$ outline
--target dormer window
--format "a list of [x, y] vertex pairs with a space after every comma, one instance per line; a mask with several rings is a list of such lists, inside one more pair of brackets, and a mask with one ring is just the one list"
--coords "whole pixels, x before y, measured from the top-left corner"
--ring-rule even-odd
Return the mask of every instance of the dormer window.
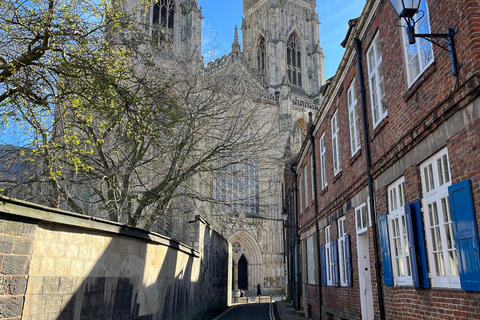
[[291, 34], [289, 38], [287, 44], [287, 72], [290, 83], [294, 85], [302, 86], [302, 79], [301, 56], [301, 43], [299, 38], [295, 34]]

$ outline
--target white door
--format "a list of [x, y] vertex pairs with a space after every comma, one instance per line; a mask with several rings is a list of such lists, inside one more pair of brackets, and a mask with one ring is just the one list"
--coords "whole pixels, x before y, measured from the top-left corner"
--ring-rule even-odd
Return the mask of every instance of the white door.
[[357, 235], [357, 249], [358, 255], [359, 277], [361, 303], [362, 319], [367, 320], [374, 320], [374, 314], [372, 290], [370, 263], [369, 251], [368, 232], [364, 232]]

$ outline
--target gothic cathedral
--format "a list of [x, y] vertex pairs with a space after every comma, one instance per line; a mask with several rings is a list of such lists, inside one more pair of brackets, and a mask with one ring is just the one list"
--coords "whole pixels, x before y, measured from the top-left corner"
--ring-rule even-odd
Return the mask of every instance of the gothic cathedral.
[[[233, 262], [232, 269], [234, 289], [254, 290], [259, 283], [264, 294], [279, 294], [284, 287], [284, 274], [282, 202], [282, 177], [285, 163], [298, 152], [307, 130], [309, 112], [316, 113], [322, 100], [321, 87], [325, 84], [323, 62], [323, 54], [319, 38], [319, 20], [315, 10], [316, 0], [243, 0], [242, 41], [240, 44], [237, 27], [235, 30], [231, 53], [207, 64], [206, 70], [217, 70], [232, 63], [242, 64], [265, 91], [262, 97], [252, 95], [250, 104], [260, 107], [266, 103], [276, 111], [278, 142], [276, 146], [276, 166], [267, 170], [252, 171], [253, 189], [255, 202], [251, 210], [223, 212], [222, 206], [204, 207], [200, 214], [232, 244]], [[159, 0], [150, 2], [146, 20], [152, 25], [158, 24], [163, 27], [161, 33], [154, 35], [155, 27], [150, 32], [161, 41], [166, 38], [171, 39], [176, 50], [200, 51], [202, 13], [197, 0]], [[177, 218], [165, 222], [164, 232], [168, 235], [189, 244], [188, 235], [184, 232], [185, 218]], [[240, 190], [224, 190], [223, 196], [234, 193]]]
[[276, 105], [279, 123], [277, 128], [282, 128], [278, 133], [281, 137], [277, 152], [279, 156], [278, 167], [267, 172], [260, 172], [260, 202], [268, 205], [261, 206], [258, 216], [238, 214], [238, 217], [224, 216], [225, 220], [220, 222], [225, 237], [232, 243], [233, 257], [233, 287], [251, 290], [259, 284], [268, 292], [274, 293], [284, 287], [283, 229], [281, 197], [282, 189], [281, 178], [283, 170], [283, 164], [298, 152], [307, 129], [309, 111], [316, 112], [322, 98], [320, 91], [325, 82], [323, 64], [323, 54], [319, 39], [319, 20], [315, 10], [316, 4], [315, 0], [244, 0], [243, 7], [244, 17], [242, 23], [242, 45], [240, 45], [235, 34], [232, 51], [238, 50], [242, 47], [243, 62], [256, 71], [257, 80], [263, 82], [266, 92], [274, 96], [271, 103]]

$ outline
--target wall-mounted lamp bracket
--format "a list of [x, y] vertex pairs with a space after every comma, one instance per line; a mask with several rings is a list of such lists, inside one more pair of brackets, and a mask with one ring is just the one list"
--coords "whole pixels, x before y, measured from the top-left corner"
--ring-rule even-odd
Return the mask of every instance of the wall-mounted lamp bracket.
[[[459, 64], [457, 58], [454, 39], [454, 35], [458, 32], [458, 27], [454, 29], [450, 28], [447, 30], [445, 34], [415, 34], [414, 24], [411, 19], [407, 19], [407, 25], [406, 27], [409, 44], [415, 44], [415, 38], [421, 38], [449, 52], [450, 54], [450, 59], [452, 74], [452, 76], [457, 76], [459, 70], [463, 64]], [[442, 38], [444, 40], [444, 44], [441, 43]]]

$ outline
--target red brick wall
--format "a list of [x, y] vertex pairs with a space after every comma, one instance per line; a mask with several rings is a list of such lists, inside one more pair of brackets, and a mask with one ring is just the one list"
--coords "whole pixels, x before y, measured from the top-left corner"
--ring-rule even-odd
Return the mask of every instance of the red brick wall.
[[[471, 0], [428, 0], [430, 28], [435, 33], [444, 33], [448, 27], [460, 27], [455, 37], [458, 61], [463, 63], [458, 78], [451, 76], [449, 53], [433, 45], [434, 61], [412, 85], [408, 86], [403, 52], [402, 29], [393, 25], [396, 17], [388, 1], [380, 1], [362, 39], [362, 63], [366, 94], [367, 123], [369, 128], [373, 178], [377, 179], [388, 170], [392, 172], [389, 183], [375, 184], [376, 217], [388, 213], [388, 184], [403, 175], [405, 179], [407, 200], [411, 202], [423, 199], [419, 165], [421, 161], [410, 160], [412, 150], [418, 153], [418, 144], [427, 141], [438, 144], [437, 150], [446, 145], [448, 149], [453, 184], [468, 178], [472, 180], [472, 189], [477, 217], [480, 222], [480, 120], [465, 128], [448, 129], [446, 141], [439, 141], [439, 134], [442, 125], [464, 110], [469, 103], [480, 97], [480, 2]], [[322, 287], [323, 302], [322, 308], [324, 317], [353, 319], [361, 316], [356, 242], [354, 208], [348, 205], [357, 194], [367, 187], [365, 156], [365, 143], [360, 120], [361, 150], [356, 156], [351, 156], [347, 101], [347, 91], [354, 77], [357, 88], [357, 111], [361, 115], [359, 82], [356, 61], [354, 55], [352, 64], [343, 71], [345, 75], [333, 99], [330, 109], [325, 112], [323, 121], [317, 124], [315, 142], [317, 181], [318, 218], [322, 227], [331, 223], [331, 239], [338, 239], [336, 220], [346, 210], [347, 231], [351, 236], [351, 252], [353, 271], [353, 286], [348, 288], [342, 287]], [[411, 286], [401, 287], [383, 286], [387, 319], [425, 319], [480, 319], [480, 294], [456, 289], [415, 289]], [[376, 34], [380, 36], [388, 115], [377, 127], [373, 129], [366, 54]], [[333, 177], [331, 118], [338, 109], [342, 172]], [[326, 190], [321, 190], [321, 179], [318, 141], [325, 132], [327, 184]], [[313, 319], [318, 319], [317, 287], [306, 285], [304, 301], [305, 310], [312, 304]], [[379, 316], [377, 285], [375, 279], [374, 256], [371, 227], [369, 229], [370, 254], [375, 315]], [[300, 217], [301, 234], [314, 227], [315, 219], [312, 201]], [[309, 149], [297, 171], [303, 175], [303, 165], [307, 165], [308, 183], [311, 189]], [[403, 173], [391, 168], [402, 158]], [[325, 243], [323, 227], [320, 231], [320, 245]], [[437, 152], [430, 150], [424, 159]]]

